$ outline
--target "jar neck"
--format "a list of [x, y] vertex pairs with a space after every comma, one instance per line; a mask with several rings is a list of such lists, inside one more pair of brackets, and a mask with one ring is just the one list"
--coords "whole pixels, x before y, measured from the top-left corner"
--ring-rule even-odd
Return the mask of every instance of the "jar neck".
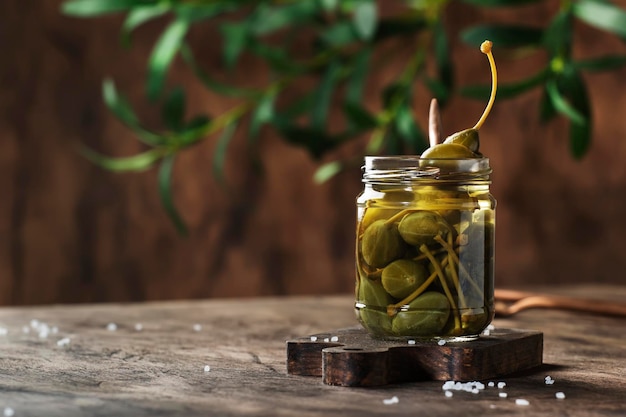
[[363, 182], [367, 184], [389, 185], [396, 184], [404, 184], [408, 185], [421, 184], [427, 185], [432, 183], [441, 184], [445, 183], [454, 184], [489, 184], [492, 170], [489, 164], [489, 159], [484, 157], [476, 158], [421, 158], [417, 156], [366, 156], [363, 168]]

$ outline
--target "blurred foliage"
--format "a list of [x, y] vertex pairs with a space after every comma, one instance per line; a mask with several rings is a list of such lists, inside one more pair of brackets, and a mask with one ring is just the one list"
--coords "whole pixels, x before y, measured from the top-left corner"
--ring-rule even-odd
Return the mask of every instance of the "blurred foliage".
[[[147, 151], [131, 157], [113, 158], [85, 149], [85, 155], [96, 164], [113, 171], [138, 171], [158, 166], [158, 184], [163, 205], [181, 233], [187, 231], [172, 199], [171, 174], [177, 153], [219, 133], [212, 163], [216, 179], [223, 182], [225, 156], [236, 131], [247, 125], [247, 143], [254, 152], [261, 128], [273, 128], [287, 143], [305, 148], [317, 160], [346, 142], [368, 136], [366, 154], [420, 153], [428, 146], [425, 136], [412, 111], [412, 97], [417, 83], [423, 83], [442, 106], [457, 92], [469, 97], [486, 100], [489, 94], [489, 85], [455, 88], [453, 64], [443, 15], [458, 2], [451, 0], [410, 0], [387, 2], [368, 0], [68, 0], [61, 6], [64, 14], [84, 18], [116, 13], [126, 14], [121, 30], [121, 44], [130, 46], [134, 29], [149, 21], [161, 18], [165, 23], [148, 59], [145, 89], [148, 99], [161, 107], [164, 130], [154, 131], [144, 126], [127, 99], [118, 92], [113, 81], [108, 79], [102, 84], [105, 104], [147, 147]], [[530, 24], [484, 24], [462, 30], [462, 41], [476, 47], [489, 38], [496, 47], [548, 55], [543, 69], [515, 83], [500, 85], [497, 96], [501, 100], [534, 89], [543, 91], [538, 113], [544, 122], [559, 116], [569, 120], [570, 148], [574, 157], [581, 158], [589, 148], [592, 128], [592, 112], [585, 83], [581, 75], [585, 71], [613, 70], [626, 64], [626, 55], [601, 56], [590, 60], [578, 60], [572, 56], [575, 20], [626, 40], [626, 11], [607, 0], [562, 0], [546, 28]], [[264, 86], [252, 88], [230, 83], [206, 71], [187, 38], [194, 25], [213, 25], [219, 29], [223, 66], [229, 71], [235, 71], [244, 54], [252, 55], [267, 68], [268, 77]], [[178, 56], [207, 89], [220, 96], [238, 99], [238, 104], [222, 114], [201, 114], [187, 120], [185, 89], [180, 87], [167, 88], [168, 69]], [[363, 105], [363, 92], [369, 77], [392, 64], [399, 65], [394, 55], [409, 57], [396, 77], [380, 88], [380, 105], [374, 111]], [[548, 0], [463, 0], [474, 8], [510, 8]], [[322, 164], [314, 177], [317, 182], [325, 181], [353, 161], [338, 160]], [[332, 106], [339, 106], [344, 122], [341, 130], [329, 131], [328, 117]], [[304, 92], [291, 88], [304, 79], [313, 81], [313, 87]], [[383, 5], [397, 12], [389, 16], [380, 12]]]

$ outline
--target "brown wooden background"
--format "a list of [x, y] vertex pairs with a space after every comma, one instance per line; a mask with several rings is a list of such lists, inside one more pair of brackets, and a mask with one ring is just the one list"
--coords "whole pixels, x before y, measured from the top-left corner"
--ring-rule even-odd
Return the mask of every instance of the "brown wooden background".
[[[286, 145], [267, 130], [262, 133], [261, 158], [266, 169], [263, 177], [250, 169], [241, 136], [230, 150], [228, 164], [229, 191], [222, 190], [211, 177], [210, 162], [214, 139], [184, 153], [175, 169], [175, 193], [180, 206], [192, 229], [188, 239], [177, 236], [157, 201], [155, 172], [119, 175], [103, 171], [78, 156], [75, 146], [81, 142], [113, 155], [129, 155], [141, 149], [134, 139], [103, 107], [100, 95], [101, 80], [110, 74], [146, 117], [154, 117], [142, 97], [145, 61], [161, 23], [150, 24], [137, 33], [133, 49], [123, 50], [117, 41], [120, 19], [115, 17], [92, 20], [69, 19], [58, 14], [60, 1], [0, 1], [0, 304], [117, 301], [278, 294], [322, 294], [352, 291], [353, 283], [354, 200], [361, 187], [358, 167], [319, 187], [310, 180], [316, 166], [304, 151]], [[498, 200], [497, 257], [497, 285], [508, 286], [530, 283], [601, 282], [623, 283], [626, 266], [626, 162], [626, 69], [588, 76], [595, 120], [593, 148], [582, 161], [572, 160], [567, 149], [567, 132], [565, 123], [539, 124], [537, 114], [538, 93], [530, 93], [511, 101], [499, 101], [481, 132], [483, 153], [490, 156], [495, 170], [493, 192]], [[455, 35], [468, 24], [493, 20], [544, 22], [550, 8], [525, 7], [514, 11], [482, 12], [459, 4], [450, 9], [447, 17]], [[454, 46], [459, 85], [489, 81], [484, 56], [455, 41]], [[582, 25], [578, 28], [576, 57], [590, 57], [606, 52], [625, 53], [624, 43]], [[443, 115], [446, 134], [474, 125], [485, 104], [456, 98]], [[542, 59], [511, 61], [496, 54], [502, 82], [515, 80], [531, 73]], [[212, 28], [191, 34], [206, 66], [219, 67], [219, 52]], [[198, 85], [190, 97], [192, 109], [203, 107], [216, 114], [234, 104], [208, 97]], [[429, 95], [416, 97], [416, 112], [425, 123]], [[172, 79], [196, 84], [182, 65], [175, 65]], [[242, 79], [261, 77], [255, 69], [236, 76]], [[382, 82], [392, 74], [379, 74], [371, 83]], [[340, 154], [349, 154], [354, 149], [341, 149]]]

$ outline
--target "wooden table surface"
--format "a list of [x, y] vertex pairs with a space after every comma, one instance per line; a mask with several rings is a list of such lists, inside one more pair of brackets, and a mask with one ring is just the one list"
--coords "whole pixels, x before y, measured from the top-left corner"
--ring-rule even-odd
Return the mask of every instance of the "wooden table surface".
[[[626, 325], [624, 319], [553, 310], [528, 310], [511, 318], [494, 320], [495, 327], [526, 328], [544, 332], [544, 366], [536, 371], [495, 380], [507, 382], [504, 389], [486, 388], [477, 394], [455, 391], [451, 398], [445, 397], [441, 382], [431, 381], [372, 388], [349, 388], [323, 385], [320, 378], [286, 375], [286, 340], [293, 338], [356, 325], [351, 296], [263, 298], [128, 304], [76, 305], [0, 309], [0, 414], [17, 416], [355, 416], [499, 416], [503, 414], [529, 416], [626, 416]], [[626, 287], [594, 287], [588, 286], [558, 290], [562, 293], [626, 301]], [[549, 374], [555, 382], [546, 386], [544, 379]], [[526, 399], [529, 405], [516, 405], [516, 399]], [[554, 396], [561, 391], [567, 398], [560, 400]], [[395, 404], [384, 404], [393, 397], [399, 399]], [[500, 398], [499, 392], [507, 392], [507, 398]]]

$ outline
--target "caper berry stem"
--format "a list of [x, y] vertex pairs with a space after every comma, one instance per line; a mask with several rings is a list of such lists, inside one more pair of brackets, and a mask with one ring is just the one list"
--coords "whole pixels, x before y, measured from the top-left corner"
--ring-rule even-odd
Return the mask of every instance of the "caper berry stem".
[[404, 216], [412, 212], [417, 211], [418, 210], [412, 209], [405, 209], [397, 213], [385, 221], [385, 225], [389, 225], [401, 220]]
[[481, 44], [480, 49], [484, 54], [486, 54], [489, 61], [491, 71], [492, 79], [492, 83], [491, 94], [487, 105], [480, 119], [472, 129], [479, 130], [482, 126], [490, 112], [494, 103], [496, 94], [497, 86], [497, 73], [495, 63], [492, 52], [492, 48], [493, 44], [491, 41], [487, 40]]
[[422, 244], [419, 249], [422, 253], [426, 254], [426, 255], [433, 266], [439, 278], [445, 294], [447, 298], [454, 313], [454, 319], [455, 325], [454, 330], [458, 331], [462, 331], [459, 311], [456, 303], [448, 287], [441, 265], [433, 255], [425, 244]]
[[[456, 266], [452, 257], [456, 255], [452, 246], [452, 235], [449, 233], [448, 238], [447, 245], [443, 246], [447, 250], [448, 254], [447, 256], [449, 261], [450, 267], [449, 269], [451, 273], [453, 282], [455, 286], [457, 293], [460, 308], [464, 309], [468, 307], [464, 294], [461, 287], [459, 278]], [[442, 239], [437, 241], [443, 241]]]
[[476, 283], [460, 261], [460, 260], [455, 250], [448, 243], [438, 236], [434, 239], [443, 246], [447, 250], [449, 254], [452, 259], [458, 266], [459, 271], [463, 274], [465, 279], [474, 287], [474, 289], [478, 291], [478, 294], [482, 294], [483, 291]]

